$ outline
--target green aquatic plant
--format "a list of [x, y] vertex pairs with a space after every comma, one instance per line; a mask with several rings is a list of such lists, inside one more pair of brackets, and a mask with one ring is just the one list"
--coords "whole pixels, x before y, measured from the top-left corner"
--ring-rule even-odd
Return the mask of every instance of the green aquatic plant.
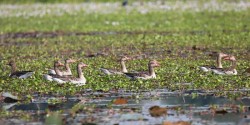
[[63, 119], [61, 113], [57, 111], [58, 112], [49, 112], [46, 117], [45, 122], [46, 125], [52, 124], [55, 125], [62, 125], [63, 123]]
[[[212, 73], [204, 73], [200, 71], [198, 67], [202, 65], [214, 65], [214, 59], [207, 54], [214, 51], [219, 52], [223, 52], [235, 55], [238, 61], [237, 69], [241, 74], [248, 66], [248, 60], [249, 56], [248, 51], [250, 45], [248, 29], [248, 10], [234, 11], [218, 11], [214, 12], [204, 11], [201, 12], [189, 11], [182, 12], [178, 11], [163, 11], [157, 12], [153, 11], [145, 14], [142, 14], [136, 11], [132, 11], [128, 14], [123, 8], [116, 13], [110, 13], [106, 14], [100, 13], [90, 14], [83, 12], [76, 12], [75, 15], [65, 14], [54, 18], [54, 15], [47, 14], [39, 18], [33, 17], [1, 17], [0, 30], [1, 34], [0, 51], [0, 70], [1, 76], [0, 83], [0, 90], [13, 92], [22, 95], [32, 95], [35, 91], [42, 94], [57, 93], [64, 95], [73, 95], [88, 88], [106, 91], [113, 89], [120, 89], [140, 91], [141, 90], [152, 90], [156, 88], [167, 88], [171, 90], [185, 90], [189, 89], [216, 90], [224, 91], [235, 90], [242, 88], [249, 88], [249, 78], [241, 75], [233, 76], [219, 76]], [[70, 57], [89, 65], [89, 67], [83, 70], [87, 80], [86, 86], [77, 86], [69, 84], [59, 84], [44, 80], [42, 75], [47, 73], [47, 69], [52, 68], [54, 59], [63, 60]], [[126, 64], [129, 71], [147, 71], [147, 63], [149, 59], [155, 59], [161, 63], [161, 67], [156, 70], [157, 78], [150, 80], [140, 80], [132, 81], [123, 76], [106, 76], [100, 73], [99, 68], [105, 66], [119, 68], [117, 61], [121, 55], [127, 55], [134, 58]], [[20, 69], [35, 70], [35, 74], [29, 79], [21, 80], [8, 78], [9, 68], [5, 64], [12, 58], [16, 60]], [[71, 68], [74, 76], [76, 76], [76, 64], [72, 64]], [[107, 22], [119, 22], [120, 25], [110, 26]], [[231, 65], [227, 62], [223, 62], [227, 66]]]

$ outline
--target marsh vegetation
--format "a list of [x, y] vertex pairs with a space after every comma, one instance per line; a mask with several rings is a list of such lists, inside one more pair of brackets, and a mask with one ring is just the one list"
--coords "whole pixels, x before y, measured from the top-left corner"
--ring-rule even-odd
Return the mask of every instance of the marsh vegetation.
[[[67, 119], [69, 124], [70, 118], [78, 114], [90, 113], [99, 114], [93, 110], [102, 106], [113, 111], [116, 105], [111, 102], [116, 98], [106, 99], [112, 95], [101, 99], [109, 100], [102, 105], [92, 106], [77, 103], [85, 97], [84, 93], [89, 89], [87, 103], [94, 104], [88, 100], [94, 100], [114, 91], [118, 94], [115, 98], [126, 97], [125, 101], [117, 102], [124, 110], [125, 114], [132, 110], [138, 114], [135, 121], [144, 119], [141, 109], [144, 91], [151, 92], [161, 89], [183, 95], [188, 94], [194, 98], [199, 96], [197, 92], [214, 97], [222, 97], [231, 101], [222, 104], [232, 104], [239, 109], [240, 114], [246, 113], [249, 105], [242, 100], [249, 98], [250, 77], [241, 74], [250, 66], [249, 60], [250, 38], [249, 28], [250, 16], [249, 9], [250, 5], [249, 1], [234, 1], [212, 0], [210, 1], [168, 1], [163, 3], [158, 1], [145, 1], [144, 4], [134, 1], [123, 7], [120, 2], [112, 1], [107, 2], [59, 3], [48, 4], [36, 3], [14, 4], [5, 3], [0, 5], [0, 92], [8, 91], [20, 97], [27, 97], [28, 101], [21, 102], [21, 105], [29, 104], [29, 100], [35, 101], [45, 97], [45, 103], [53, 104], [41, 110], [34, 109], [35, 113], [27, 114], [14, 108], [7, 110], [1, 110], [1, 117], [8, 119], [15, 117], [29, 121], [41, 121], [41, 125], [47, 121], [43, 118], [35, 119], [39, 112], [43, 114], [56, 113], [46, 109], [56, 109], [60, 120], [64, 111], [72, 111]], [[45, 80], [42, 76], [47, 73], [48, 69], [52, 68], [54, 60], [63, 60], [68, 58], [75, 59], [88, 65], [84, 72], [87, 82], [85, 86], [76, 86], [68, 83], [59, 84]], [[124, 54], [134, 59], [126, 62], [128, 71], [145, 71], [149, 60], [155, 59], [160, 63], [160, 67], [156, 69], [156, 79], [142, 80], [132, 80], [120, 75], [105, 75], [98, 69], [102, 67], [108, 68], [121, 69], [118, 61]], [[215, 58], [209, 55], [215, 52], [222, 52], [236, 56], [238, 75], [229, 76], [221, 75], [216, 75], [211, 72], [200, 72], [199, 65], [215, 65]], [[22, 69], [35, 71], [31, 78], [25, 79], [17, 79], [9, 78], [10, 68], [6, 64], [13, 58], [17, 64], [18, 69]], [[119, 95], [120, 90], [134, 93], [128, 96]], [[75, 97], [70, 102], [68, 108], [61, 108], [71, 97]], [[217, 111], [214, 105], [208, 103], [209, 111]], [[94, 122], [92, 123], [101, 123], [94, 120], [86, 121], [79, 117], [81, 123]], [[76, 77], [76, 63], [72, 63], [71, 68]], [[133, 110], [133, 101], [139, 101], [138, 107]], [[158, 96], [153, 95], [145, 100], [155, 99], [160, 100]], [[230, 66], [229, 61], [223, 61], [224, 68]], [[151, 106], [147, 106], [146, 119], [150, 119], [148, 110]], [[162, 116], [161, 123], [152, 122], [152, 124], [162, 124], [166, 116]], [[160, 101], [157, 105], [168, 106], [168, 104]], [[91, 95], [96, 92], [103, 92], [97, 96]], [[129, 116], [120, 116], [126, 120]], [[242, 102], [233, 104], [238, 99]], [[175, 111], [182, 111], [183, 107]], [[168, 112], [166, 115], [172, 114]]]

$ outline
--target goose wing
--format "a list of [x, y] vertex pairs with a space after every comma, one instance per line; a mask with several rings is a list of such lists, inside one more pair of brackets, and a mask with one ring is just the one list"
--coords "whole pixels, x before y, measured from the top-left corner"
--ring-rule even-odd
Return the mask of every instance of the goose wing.
[[212, 71], [210, 70], [217, 68], [214, 66], [205, 65], [203, 66], [198, 67], [201, 68], [199, 69], [205, 72], [207, 72]]
[[[61, 71], [62, 75], [67, 77], [68, 76], [72, 76], [72, 72], [65, 71]], [[55, 70], [51, 69], [48, 70], [48, 75], [56, 75], [56, 74]]]
[[142, 78], [143, 79], [148, 77], [149, 75], [149, 73], [147, 72], [138, 72], [134, 73], [123, 73], [128, 77], [133, 79]]
[[64, 71], [62, 71], [62, 75], [65, 76], [72, 76], [72, 72]]
[[75, 78], [71, 78], [70, 80], [69, 78], [70, 83], [80, 86], [85, 85], [86, 81], [86, 79]]
[[212, 72], [219, 75], [224, 75], [225, 73], [224, 69], [220, 68], [216, 68], [212, 69]]
[[18, 72], [11, 73], [10, 76], [12, 78], [27, 78], [34, 74], [34, 71], [16, 71]]
[[124, 74], [122, 72], [111, 69], [101, 68], [100, 69], [103, 73], [108, 75], [115, 74]]
[[226, 69], [220, 68], [215, 68], [217, 69], [212, 69], [212, 72], [216, 74], [223, 75], [237, 75], [237, 70], [236, 69], [230, 70], [227, 68]]
[[49, 75], [56, 75], [56, 74], [55, 70], [51, 69], [49, 69], [48, 72]]
[[238, 73], [236, 69], [232, 69], [234, 70], [226, 70], [223, 72], [227, 75], [237, 75]]
[[56, 82], [61, 84], [64, 83], [70, 82], [69, 78], [65, 78], [61, 77], [57, 78], [59, 77], [53, 77], [52, 80]]
[[44, 74], [43, 77], [45, 80], [53, 81], [53, 78], [60, 78], [58, 79], [63, 78], [72, 78], [74, 76], [69, 75], [71, 76], [61, 76], [54, 74], [55, 75], [49, 74]]

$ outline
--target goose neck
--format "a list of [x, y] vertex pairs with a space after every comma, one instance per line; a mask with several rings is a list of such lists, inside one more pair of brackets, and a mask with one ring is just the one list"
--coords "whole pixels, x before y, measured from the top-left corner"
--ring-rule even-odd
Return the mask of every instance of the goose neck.
[[54, 65], [54, 69], [57, 75], [62, 76], [62, 73], [56, 64]]
[[229, 70], [233, 70], [236, 69], [237, 63], [236, 61], [232, 61], [231, 63], [231, 67], [230, 65]]
[[79, 78], [81, 79], [85, 78], [83, 74], [82, 69], [79, 65], [77, 68], [78, 79]]
[[149, 75], [152, 76], [156, 76], [153, 66], [152, 67], [149, 63], [148, 67], [149, 71]]
[[13, 73], [17, 71], [16, 64], [14, 62], [11, 66], [11, 73]]
[[216, 60], [217, 66], [217, 68], [223, 68], [222, 65], [222, 61], [221, 63], [222, 59], [221, 61], [221, 56], [219, 55]]
[[65, 60], [65, 65], [66, 71], [71, 73], [71, 70], [68, 62], [66, 61]]
[[121, 61], [121, 66], [122, 72], [127, 73], [128, 72], [125, 64], [125, 61]]

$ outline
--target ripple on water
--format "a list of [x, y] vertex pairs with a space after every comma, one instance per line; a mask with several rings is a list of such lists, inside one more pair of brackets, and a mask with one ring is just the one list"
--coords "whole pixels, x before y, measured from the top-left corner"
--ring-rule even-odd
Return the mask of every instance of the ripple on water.
[[[33, 112], [34, 117], [40, 117], [40, 119], [45, 119], [46, 110], [57, 111], [61, 110], [64, 118], [70, 123], [85, 123], [87, 122], [103, 124], [125, 124], [123, 125], [132, 124], [161, 124], [164, 122], [172, 122], [185, 121], [196, 125], [203, 124], [238, 124], [249, 123], [248, 119], [243, 117], [247, 117], [249, 113], [250, 99], [248, 98], [244, 98], [237, 100], [233, 100], [223, 97], [215, 97], [210, 94], [204, 95], [204, 92], [199, 90], [188, 90], [184, 93], [174, 92], [164, 89], [157, 89], [152, 91], [134, 92], [120, 90], [115, 92], [101, 92], [85, 91], [84, 94], [76, 96], [70, 96], [62, 98], [59, 96], [47, 95], [43, 96], [39, 95], [34, 95], [34, 102], [28, 103], [14, 103], [9, 105], [1, 105], [2, 108], [10, 111], [21, 110], [25, 112]], [[167, 114], [157, 117], [152, 117], [149, 112], [149, 109], [153, 106], [158, 106], [166, 109]], [[120, 100], [125, 100], [126, 103], [114, 103], [114, 100]], [[191, 96], [193, 92], [197, 94], [195, 97]], [[72, 118], [72, 112], [75, 111], [73, 120]], [[13, 122], [13, 119], [9, 119], [9, 122]], [[36, 114], [38, 110], [41, 114]], [[85, 103], [81, 103], [83, 99]], [[139, 94], [139, 97], [135, 96]], [[77, 105], [80, 108], [76, 108]], [[73, 106], [75, 110], [72, 110]], [[40, 121], [44, 123], [44, 120]], [[32, 123], [31, 121], [27, 123]]]

